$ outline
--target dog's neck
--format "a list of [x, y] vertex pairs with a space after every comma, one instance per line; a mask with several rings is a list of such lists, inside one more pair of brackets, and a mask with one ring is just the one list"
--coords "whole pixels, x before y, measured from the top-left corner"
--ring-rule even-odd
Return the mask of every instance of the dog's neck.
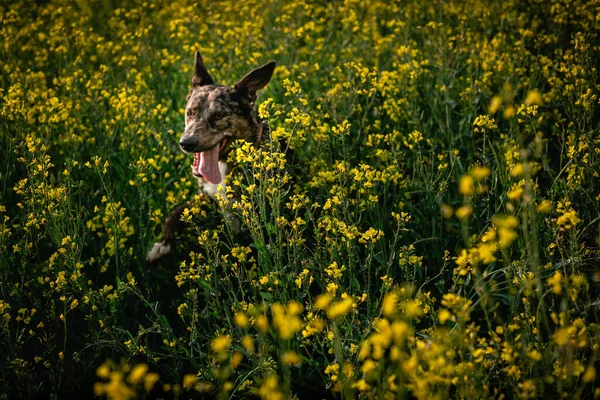
[[263, 121], [259, 118], [258, 121], [258, 129], [257, 138], [255, 144], [254, 144], [257, 149], [262, 139], [263, 129], [265, 122]]

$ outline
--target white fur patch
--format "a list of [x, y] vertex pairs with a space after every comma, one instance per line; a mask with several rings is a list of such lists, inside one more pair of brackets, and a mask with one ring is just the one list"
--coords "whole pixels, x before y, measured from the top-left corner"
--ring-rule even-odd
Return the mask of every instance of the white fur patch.
[[165, 255], [170, 253], [171, 251], [171, 247], [169, 243], [163, 242], [156, 242], [153, 246], [151, 250], [149, 252], [147, 256], [147, 262], [151, 263], [157, 260]]
[[241, 227], [240, 229], [241, 224], [239, 220], [234, 214], [229, 211], [225, 211], [224, 215], [227, 220], [229, 221], [231, 228], [234, 233], [236, 233], [240, 232]]
[[[217, 202], [216, 194], [220, 192], [224, 196], [226, 196], [226, 187], [225, 183], [227, 175], [229, 171], [229, 166], [226, 162], [221, 161], [220, 160], [218, 164], [222, 179], [220, 183], [216, 184], [213, 184], [203, 179], [199, 179], [200, 185], [200, 190]], [[223, 209], [225, 218], [230, 222], [231, 229], [236, 233], [240, 231], [240, 222], [228, 209], [224, 210]], [[232, 199], [228, 201], [230, 207], [233, 201]]]

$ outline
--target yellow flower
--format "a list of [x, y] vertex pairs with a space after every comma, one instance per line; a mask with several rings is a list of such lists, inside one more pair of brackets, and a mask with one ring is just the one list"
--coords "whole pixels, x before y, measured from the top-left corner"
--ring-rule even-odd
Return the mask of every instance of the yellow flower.
[[553, 294], [560, 295], [562, 292], [562, 286], [561, 284], [563, 280], [563, 276], [561, 272], [560, 271], [556, 271], [554, 275], [551, 277], [547, 279], [547, 283], [551, 286]]
[[518, 227], [519, 223], [518, 219], [516, 217], [509, 215], [497, 215], [492, 218], [493, 225], [497, 227], [498, 242], [502, 248], [508, 247], [518, 236], [517, 232], [513, 230]]
[[423, 314], [423, 310], [422, 310], [418, 301], [411, 300], [404, 304], [404, 315], [408, 318], [415, 318], [419, 317]]
[[249, 320], [246, 314], [242, 312], [237, 312], [234, 316], [234, 320], [237, 325], [242, 328], [246, 328], [249, 324]]
[[231, 365], [233, 369], [236, 369], [239, 365], [243, 359], [243, 355], [241, 352], [237, 351], [235, 352], [234, 352], [231, 358]]
[[524, 190], [522, 186], [513, 186], [513, 187], [507, 194], [507, 198], [511, 200], [518, 200], [520, 199], [522, 195]]
[[261, 314], [255, 318], [254, 325], [258, 328], [260, 332], [264, 334], [268, 331], [269, 327], [268, 319], [265, 315]]
[[327, 314], [328, 318], [332, 319], [337, 319], [345, 315], [350, 312], [354, 304], [354, 300], [349, 297], [345, 299], [332, 304], [327, 310]]
[[472, 214], [473, 210], [472, 206], [468, 205], [464, 206], [463, 206], [457, 209], [455, 213], [457, 217], [458, 218], [462, 220], [467, 218]]
[[465, 196], [469, 196], [473, 194], [475, 181], [474, 181], [473, 177], [472, 177], [468, 175], [465, 175], [461, 177], [459, 184], [459, 192]]
[[333, 282], [329, 282], [326, 288], [327, 293], [328, 293], [333, 296], [335, 295], [337, 290], [339, 286], [335, 283]]
[[97, 376], [104, 379], [108, 379], [110, 377], [110, 373], [111, 371], [107, 364], [102, 364], [101, 366], [97, 368], [96, 373]]
[[519, 223], [518, 219], [515, 217], [511, 215], [496, 215], [492, 218], [492, 222], [495, 226], [500, 227], [502, 227], [512, 229], [518, 227]]
[[366, 359], [363, 363], [360, 370], [364, 375], [368, 374], [376, 368], [377, 364], [376, 362], [371, 359]]
[[[358, 241], [362, 244], [373, 243], [377, 242], [380, 238], [384, 236], [384, 232], [380, 230], [377, 230], [371, 227], [366, 231], [366, 232], [362, 234]], [[346, 268], [342, 266], [342, 270]]]
[[510, 173], [510, 174], [515, 177], [518, 176], [523, 176], [525, 171], [524, 167], [522, 163], [517, 163], [511, 168]]
[[502, 103], [502, 98], [499, 96], [493, 96], [491, 100], [490, 104], [488, 108], [488, 113], [491, 114], [495, 114], [498, 110], [500, 107]]
[[491, 173], [491, 169], [487, 167], [473, 166], [469, 172], [469, 173], [475, 180], [480, 181], [481, 181], [488, 177]]
[[537, 212], [542, 213], [550, 213], [552, 210], [552, 202], [548, 200], [542, 200], [538, 206], [537, 207]]
[[371, 387], [369, 384], [368, 385], [364, 379], [362, 379], [352, 384], [352, 388], [357, 389], [360, 391], [367, 391], [371, 389]]
[[438, 312], [438, 317], [440, 324], [445, 324], [448, 320], [452, 318], [452, 314], [446, 309], [443, 309]]
[[566, 211], [557, 219], [557, 224], [561, 229], [568, 230], [581, 222], [581, 219], [577, 216], [577, 212], [573, 209]]
[[314, 306], [316, 309], [325, 309], [330, 303], [333, 297], [329, 294], [323, 294], [318, 296], [317, 297], [315, 301]]
[[328, 375], [334, 374], [338, 374], [339, 372], [339, 364], [337, 363], [332, 363], [325, 368], [324, 373]]
[[532, 105], [541, 105], [542, 101], [542, 96], [540, 91], [538, 90], [532, 90], [528, 92], [528, 93], [524, 103], [529, 106]]
[[99, 396], [106, 395], [106, 397], [116, 399], [128, 399], [133, 397], [135, 393], [123, 380], [123, 373], [119, 371], [114, 371], [110, 373], [110, 381], [106, 383], [97, 382], [94, 386], [94, 395]]
[[211, 344], [211, 348], [214, 353], [222, 353], [226, 351], [229, 347], [231, 343], [231, 338], [227, 335], [222, 335], [224, 336], [219, 336], [212, 340]]
[[156, 383], [159, 379], [159, 374], [151, 372], [152, 373], [148, 373], [145, 377], [144, 383], [144, 387], [147, 392], [150, 392]]
[[197, 381], [197, 376], [194, 374], [185, 374], [183, 378], [183, 387], [187, 389], [190, 389]]
[[294, 352], [293, 351], [289, 351], [285, 353], [284, 353], [281, 358], [281, 362], [284, 364], [291, 365], [296, 365], [301, 363], [302, 361], [300, 357]]
[[477, 244], [477, 250], [479, 259], [485, 264], [489, 264], [497, 260], [494, 255], [497, 249], [496, 243], [485, 243], [481, 242]]
[[593, 382], [595, 380], [596, 374], [596, 370], [593, 364], [590, 364], [586, 370], [583, 376], [582, 381], [585, 383]]
[[566, 345], [569, 341], [570, 339], [570, 335], [568, 329], [564, 328], [560, 328], [555, 331], [555, 332], [553, 336], [555, 342], [558, 346], [562, 346]]
[[246, 336], [242, 337], [241, 342], [242, 345], [246, 351], [247, 352], [251, 354], [254, 353], [254, 345], [252, 337], [249, 335], [244, 335]]
[[384, 316], [389, 318], [390, 317], [394, 314], [396, 313], [397, 309], [398, 295], [395, 293], [391, 292], [387, 294], [386, 295], [382, 303], [382, 312]]
[[408, 323], [404, 321], [396, 321], [392, 323], [391, 328], [393, 339], [397, 344], [402, 344], [405, 340], [411, 333], [412, 329]]
[[278, 303], [272, 305], [273, 319], [273, 324], [277, 329], [282, 340], [290, 340], [302, 327], [302, 323], [298, 316], [302, 310], [302, 307], [297, 302], [293, 301], [286, 307]]
[[142, 380], [146, 374], [148, 370], [148, 365], [143, 363], [135, 366], [133, 368], [130, 373], [128, 377], [128, 381], [133, 384], [135, 385], [136, 384]]
[[446, 219], [447, 219], [451, 218], [454, 213], [454, 209], [449, 205], [445, 204], [443, 206], [442, 204], [441, 211], [440, 209], [443, 218]]
[[276, 374], [271, 374], [264, 380], [261, 386], [258, 391], [259, 396], [263, 399], [270, 400], [283, 400], [284, 398], [283, 394], [278, 390], [279, 386], [279, 380]]

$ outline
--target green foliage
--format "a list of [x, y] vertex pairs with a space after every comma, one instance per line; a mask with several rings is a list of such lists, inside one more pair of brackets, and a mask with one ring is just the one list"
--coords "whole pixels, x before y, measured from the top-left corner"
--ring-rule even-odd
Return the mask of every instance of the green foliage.
[[[13, 2], [0, 10], [0, 196], [0, 380], [5, 398], [97, 396], [119, 399], [162, 396], [258, 397], [273, 399], [315, 396], [341, 398], [598, 398], [599, 341], [600, 143], [598, 4], [593, 1], [477, 1], [207, 2], [94, 1]], [[272, 59], [278, 62], [272, 82], [260, 94], [258, 114], [270, 124], [272, 141], [262, 149], [238, 142], [231, 156], [235, 167], [218, 202], [198, 196], [190, 158], [177, 147], [196, 49], [218, 83], [233, 84], [250, 70]], [[171, 208], [196, 198], [195, 205], [183, 213], [190, 226], [172, 254], [153, 266], [145, 258]], [[237, 234], [223, 210], [237, 217], [243, 229]]]

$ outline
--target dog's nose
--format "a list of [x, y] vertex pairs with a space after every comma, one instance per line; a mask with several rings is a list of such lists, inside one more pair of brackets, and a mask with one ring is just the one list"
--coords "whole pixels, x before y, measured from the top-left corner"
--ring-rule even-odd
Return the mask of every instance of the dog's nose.
[[185, 139], [180, 141], [180, 145], [183, 150], [189, 152], [193, 151], [197, 144], [195, 140], [191, 138], [187, 138]]

